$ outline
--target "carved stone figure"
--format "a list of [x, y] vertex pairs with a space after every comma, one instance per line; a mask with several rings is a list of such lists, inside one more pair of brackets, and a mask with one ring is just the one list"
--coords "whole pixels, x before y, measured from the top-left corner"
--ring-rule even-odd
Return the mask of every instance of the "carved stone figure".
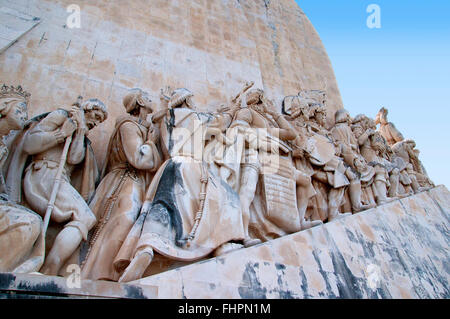
[[[388, 159], [383, 157], [381, 154], [386, 152], [388, 145], [384, 145], [381, 135], [374, 130], [376, 127], [375, 122], [364, 115], [357, 115], [353, 121], [352, 129], [358, 141], [361, 154], [370, 167], [373, 167], [375, 176], [372, 184], [373, 194], [376, 200], [379, 205], [392, 201], [388, 196], [387, 192], [388, 186], [391, 191], [391, 194], [396, 194], [398, 187], [398, 171]], [[390, 171], [392, 175], [388, 175]]]
[[112, 266], [122, 244], [138, 216], [144, 200], [146, 191], [154, 174], [161, 164], [161, 159], [157, 145], [159, 138], [159, 130], [154, 123], [146, 121], [148, 115], [152, 115], [153, 111], [148, 93], [138, 89], [133, 89], [123, 98], [123, 105], [129, 115], [118, 118], [107, 149], [108, 158], [103, 171], [103, 178], [90, 205], [91, 210], [95, 214], [99, 221], [91, 237], [87, 255], [83, 264], [81, 276], [86, 279], [119, 281], [121, 273]]
[[[314, 160], [320, 158], [319, 161], [323, 161], [327, 162], [328, 157], [334, 155], [334, 148], [331, 144], [331, 141], [327, 139], [328, 132], [321, 126], [326, 118], [326, 114], [322, 113], [323, 107], [317, 103], [307, 103], [302, 99], [298, 98], [292, 103], [291, 110], [284, 108], [284, 113], [291, 113], [286, 119], [291, 122], [297, 134], [296, 139], [291, 143], [294, 149], [292, 153], [292, 160], [297, 170], [308, 176], [310, 182], [306, 184], [297, 184], [297, 204], [302, 222], [302, 229], [305, 229], [316, 226], [322, 223], [322, 219], [318, 220], [310, 220], [307, 216], [308, 203], [313, 198], [322, 196], [320, 189], [315, 187], [315, 180], [311, 179], [315, 172], [312, 164]], [[304, 116], [308, 113], [308, 117]], [[311, 117], [315, 119], [311, 121]]]
[[[432, 182], [429, 178], [422, 164], [418, 158], [419, 151], [415, 148], [415, 142], [411, 140], [405, 140], [402, 134], [396, 129], [395, 125], [387, 120], [388, 109], [382, 108], [377, 115], [376, 120], [376, 124], [380, 124], [379, 132], [386, 140], [391, 147], [394, 154], [400, 158], [406, 163], [411, 163], [416, 176], [416, 179], [423, 189], [434, 186]], [[406, 172], [402, 172], [403, 180], [402, 184], [410, 182]], [[404, 166], [402, 170], [406, 169]]]
[[287, 96], [283, 99], [282, 106], [282, 113], [286, 114], [295, 119], [296, 125], [300, 126], [303, 123], [309, 120], [311, 116], [311, 109], [308, 103], [307, 103], [297, 95], [295, 96]]
[[388, 145], [393, 146], [395, 143], [403, 141], [404, 139], [403, 135], [397, 129], [393, 123], [387, 121], [388, 110], [383, 107], [384, 108], [381, 108], [376, 117], [375, 122], [376, 124], [380, 124], [379, 132], [386, 140], [388, 144]]
[[197, 260], [206, 256], [222, 245], [234, 240], [239, 241], [244, 239], [244, 234], [238, 194], [218, 176], [208, 169], [208, 165], [202, 159], [202, 155], [208, 124], [215, 121], [211, 114], [196, 112], [192, 98], [193, 94], [188, 89], [175, 89], [171, 96], [166, 116], [161, 124], [161, 146], [169, 157], [158, 170], [147, 192], [146, 199], [140, 214], [119, 252], [114, 265], [117, 270], [124, 270], [119, 281], [126, 282], [140, 278], [151, 262], [156, 251], [167, 258], [183, 261]]
[[[131, 89], [122, 101], [127, 115], [117, 118], [107, 149], [107, 157], [103, 170], [99, 173], [87, 133], [108, 117], [106, 106], [98, 99], [89, 99], [68, 111], [60, 109], [27, 120], [27, 106], [29, 94], [19, 88], [3, 86], [0, 93], [0, 271], [25, 272], [40, 272], [49, 275], [62, 274], [65, 264], [81, 263], [83, 279], [129, 282], [140, 278], [146, 273], [153, 273], [161, 261], [187, 263], [211, 256], [217, 256], [242, 247], [248, 247], [349, 215], [389, 202], [396, 199], [426, 190], [433, 185], [419, 159], [415, 141], [405, 139], [387, 119], [387, 110], [382, 107], [375, 121], [364, 115], [358, 115], [352, 120], [345, 108], [335, 112], [335, 125], [327, 130], [326, 92], [321, 90], [300, 91], [298, 95], [284, 97], [281, 115], [262, 90], [252, 88], [254, 83], [249, 81], [228, 105], [222, 104], [215, 113], [197, 112], [192, 92], [183, 88], [161, 91], [159, 107], [153, 104], [148, 93], [140, 89]], [[46, 236], [46, 219], [42, 220], [48, 208], [53, 208], [51, 216], [53, 231], [58, 230], [57, 236]], [[51, 195], [54, 188], [61, 181], [54, 203]], [[63, 179], [58, 177], [60, 167]]]
[[[406, 178], [409, 178], [410, 182], [409, 184], [411, 188], [410, 194], [411, 193], [417, 193], [425, 191], [431, 188], [429, 187], [431, 186], [424, 187], [420, 186], [420, 183], [418, 182], [417, 175], [420, 173], [415, 172], [412, 164], [408, 163], [406, 167]], [[426, 181], [426, 183], [428, 183], [432, 185], [431, 181]], [[421, 178], [424, 176], [420, 176]]]
[[243, 128], [247, 127], [246, 134], [254, 134], [254, 148], [251, 142], [247, 141], [244, 158], [241, 165], [241, 187], [239, 192], [244, 216], [249, 216], [249, 236], [263, 240], [267, 240], [313, 226], [318, 223], [310, 223], [304, 219], [306, 207], [304, 203], [314, 193], [309, 176], [293, 166], [290, 148], [286, 142], [295, 138], [296, 134], [294, 129], [284, 117], [276, 111], [272, 103], [264, 97], [264, 93], [260, 90], [251, 90], [246, 97], [247, 102], [236, 114], [233, 124], [239, 125]]
[[342, 159], [337, 156], [337, 150], [334, 145], [331, 134], [325, 129], [326, 117], [326, 113], [323, 107], [323, 101], [316, 101], [307, 105], [311, 108], [307, 113], [312, 115], [306, 122], [295, 117], [297, 113], [293, 112], [290, 118], [297, 130], [297, 137], [294, 143], [295, 149], [293, 153], [293, 157], [297, 168], [310, 174], [312, 178], [312, 184], [315, 190], [315, 194], [309, 201], [309, 206], [307, 216], [313, 220], [328, 221], [343, 217], [350, 214], [342, 214], [338, 211], [343, 201], [345, 189], [350, 183], [346, 175], [346, 168]]
[[357, 177], [360, 183], [356, 192], [359, 192], [359, 187], [360, 187], [362, 192], [361, 195], [361, 201], [363, 204], [362, 206], [366, 209], [377, 207], [375, 195], [372, 188], [376, 176], [376, 172], [375, 168], [368, 164], [366, 160], [362, 156], [358, 156], [354, 161], [354, 165]]
[[[350, 183], [349, 190], [349, 195], [353, 212], [359, 212], [373, 207], [369, 204], [365, 205], [361, 203], [361, 182], [360, 180], [361, 174], [365, 174], [360, 170], [366, 165], [359, 155], [359, 144], [350, 126], [351, 120], [348, 110], [342, 109], [336, 112], [335, 117], [335, 126], [330, 130], [334, 140], [337, 144], [338, 151], [346, 164], [350, 167], [346, 170], [346, 175], [349, 179]], [[355, 163], [358, 163], [359, 168], [355, 167]]]
[[243, 107], [236, 112], [232, 125], [238, 125], [245, 131], [246, 139], [246, 146], [244, 152], [244, 157], [241, 164], [239, 194], [243, 217], [245, 236], [244, 245], [248, 247], [261, 241], [255, 238], [251, 238], [248, 231], [251, 216], [250, 207], [254, 199], [261, 171], [261, 153], [271, 153], [271, 143], [269, 139], [273, 137], [275, 143], [278, 138], [282, 139], [288, 137], [281, 134], [290, 135], [289, 129], [278, 129], [278, 123], [270, 125], [268, 120], [264, 115], [267, 111], [267, 107], [264, 103], [262, 90], [253, 89], [243, 96]]
[[431, 180], [430, 180], [421, 162], [418, 157], [419, 150], [415, 149], [416, 143], [412, 140], [408, 139], [397, 143], [391, 147], [395, 155], [399, 157], [405, 161], [405, 163], [410, 163], [413, 167], [417, 180], [421, 186], [426, 188], [435, 186]]
[[353, 166], [353, 163], [355, 158], [359, 152], [358, 143], [354, 136], [350, 126], [351, 120], [350, 115], [346, 109], [340, 109], [335, 114], [335, 124], [331, 131], [332, 136], [334, 140], [338, 143], [342, 157], [349, 166]]
[[27, 107], [30, 94], [26, 92], [20, 87], [9, 87], [3, 84], [0, 94], [0, 194], [0, 272], [7, 272], [22, 273], [35, 272], [39, 270], [44, 260], [44, 246], [41, 234], [43, 224], [40, 216], [27, 208], [12, 202], [9, 199], [3, 173], [6, 165], [9, 153], [8, 146], [4, 143], [4, 139], [12, 130], [22, 130], [26, 123], [27, 119]]
[[[302, 101], [310, 107], [311, 111], [312, 111], [316, 108], [315, 107], [319, 106], [324, 108], [326, 104], [327, 96], [325, 91], [323, 90], [302, 90], [298, 95]], [[314, 114], [310, 113], [311, 117]]]
[[[376, 127], [375, 122], [364, 115], [360, 114], [353, 119], [352, 128], [354, 134], [357, 139], [361, 154], [365, 163], [369, 163], [367, 167], [371, 169], [374, 175], [371, 192], [368, 188], [369, 185], [366, 182], [364, 191], [366, 198], [370, 203], [374, 203], [375, 199], [380, 204], [386, 203], [388, 201], [387, 194], [388, 174], [386, 166], [391, 167], [392, 172], [392, 165], [386, 160], [378, 156], [378, 154], [384, 146], [376, 135]], [[377, 162], [381, 165], [376, 165]], [[394, 173], [393, 176], [397, 176]], [[394, 188], [395, 186], [390, 185]]]
[[100, 101], [96, 99], [91, 99], [84, 102], [80, 108], [74, 107], [70, 112], [62, 109], [57, 110], [37, 117], [23, 134], [16, 150], [13, 170], [15, 174], [9, 172], [7, 184], [10, 188], [14, 198], [21, 199], [21, 176], [28, 156], [32, 157], [30, 165], [25, 169], [23, 183], [24, 198], [29, 206], [43, 217], [46, 212], [63, 151], [66, 138], [73, 135], [62, 174], [62, 179], [51, 216], [51, 220], [57, 223], [66, 223], [63, 229], [57, 236], [40, 272], [50, 275], [57, 275], [64, 262], [71, 256], [82, 240], [86, 240], [88, 232], [96, 223], [96, 219], [86, 202], [92, 198], [99, 173], [90, 143], [86, 136], [89, 131], [107, 118], [106, 106]]

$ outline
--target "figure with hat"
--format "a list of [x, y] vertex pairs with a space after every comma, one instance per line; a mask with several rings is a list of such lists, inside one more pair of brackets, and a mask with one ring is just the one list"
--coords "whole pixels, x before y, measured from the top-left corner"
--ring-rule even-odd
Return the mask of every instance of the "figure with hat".
[[114, 268], [114, 261], [122, 244], [138, 216], [144, 200], [145, 194], [154, 174], [161, 164], [161, 156], [157, 146], [159, 138], [159, 130], [151, 120], [147, 121], [148, 117], [152, 115], [154, 107], [148, 93], [140, 89], [136, 88], [131, 90], [122, 100], [127, 114], [118, 118], [107, 149], [107, 159], [102, 174], [102, 180], [91, 203], [90, 207], [99, 221], [91, 234], [88, 247], [81, 247], [86, 250], [81, 273], [82, 278], [94, 280], [105, 280], [118, 281], [121, 274], [120, 269]]
[[[298, 194], [299, 206], [306, 210], [304, 214], [305, 218], [309, 219], [307, 225], [313, 226], [321, 222], [330, 221], [345, 216], [339, 212], [344, 196], [345, 190], [350, 183], [346, 175], [346, 168], [335, 147], [331, 134], [325, 127], [327, 119], [327, 114], [325, 108], [325, 100], [326, 96], [323, 91], [314, 91], [315, 95], [307, 91], [298, 93], [299, 102], [291, 105], [285, 103], [284, 110], [286, 116], [296, 129], [296, 139], [292, 141], [293, 149], [292, 155], [294, 164], [301, 171], [310, 176], [313, 189], [309, 194], [304, 192]], [[296, 110], [300, 108], [306, 108], [301, 114]], [[300, 116], [304, 113], [308, 114], [306, 120]]]
[[117, 255], [114, 266], [123, 271], [120, 282], [127, 282], [141, 278], [157, 253], [166, 259], [186, 262], [198, 260], [207, 256], [232, 241], [242, 240], [244, 236], [238, 195], [231, 187], [209, 168], [209, 164], [203, 158], [203, 151], [208, 138], [208, 126], [217, 128], [218, 123], [223, 123], [223, 128], [227, 127], [233, 115], [216, 116], [196, 111], [192, 92], [184, 88], [174, 89], [168, 98], [168, 108], [161, 122], [161, 148], [167, 159], [157, 171], [147, 192], [145, 201], [140, 214]]
[[361, 200], [362, 189], [361, 186], [361, 176], [365, 175], [365, 167], [367, 167], [364, 159], [360, 155], [359, 144], [350, 126], [352, 121], [349, 112], [345, 109], [339, 109], [335, 114], [335, 125], [330, 131], [338, 151], [339, 155], [344, 161], [347, 168], [346, 175], [350, 182], [348, 189], [351, 203], [351, 208], [354, 213], [356, 213], [373, 207], [373, 203], [363, 204]]

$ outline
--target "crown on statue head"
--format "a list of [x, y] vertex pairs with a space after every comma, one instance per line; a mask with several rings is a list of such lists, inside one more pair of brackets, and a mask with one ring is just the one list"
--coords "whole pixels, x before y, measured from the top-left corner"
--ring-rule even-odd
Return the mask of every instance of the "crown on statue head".
[[12, 86], [8, 86], [4, 84], [3, 85], [1, 88], [0, 93], [1, 98], [2, 97], [10, 97], [19, 96], [25, 99], [26, 100], [28, 100], [31, 95], [31, 94], [25, 91], [20, 85], [16, 87]]

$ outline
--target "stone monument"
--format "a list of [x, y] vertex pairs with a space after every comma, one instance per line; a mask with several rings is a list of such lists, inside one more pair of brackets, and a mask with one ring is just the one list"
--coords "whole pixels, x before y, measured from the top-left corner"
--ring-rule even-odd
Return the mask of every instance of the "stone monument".
[[[427, 174], [414, 141], [403, 136], [387, 118], [388, 110], [383, 107], [374, 119], [362, 114], [353, 117], [344, 108], [328, 56], [314, 28], [294, 0], [175, 0], [80, 2], [69, 18], [65, 13], [72, 1], [31, 0], [14, 2], [0, 1], [0, 14], [9, 16], [7, 30], [22, 29], [0, 56], [0, 152], [0, 297], [12, 298], [16, 293], [59, 297], [168, 298], [448, 298], [448, 217], [450, 210], [450, 194], [444, 186], [435, 186]], [[27, 21], [27, 28], [18, 25], [18, 16]]]

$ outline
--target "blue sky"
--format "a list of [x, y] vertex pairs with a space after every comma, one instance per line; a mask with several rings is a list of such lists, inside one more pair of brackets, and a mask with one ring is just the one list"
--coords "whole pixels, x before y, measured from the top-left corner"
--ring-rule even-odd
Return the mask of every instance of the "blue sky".
[[[363, 113], [374, 117], [382, 105], [390, 110], [388, 117], [405, 136], [415, 140], [421, 152], [420, 157], [432, 180], [437, 184], [443, 184], [450, 188], [450, 111], [450, 0], [374, 0], [370, 1], [354, 0], [296, 0], [316, 29], [325, 46], [333, 66], [345, 107], [349, 110], [352, 116]], [[381, 10], [381, 29], [368, 29], [366, 22], [370, 14], [365, 11], [370, 4], [377, 4]]]

